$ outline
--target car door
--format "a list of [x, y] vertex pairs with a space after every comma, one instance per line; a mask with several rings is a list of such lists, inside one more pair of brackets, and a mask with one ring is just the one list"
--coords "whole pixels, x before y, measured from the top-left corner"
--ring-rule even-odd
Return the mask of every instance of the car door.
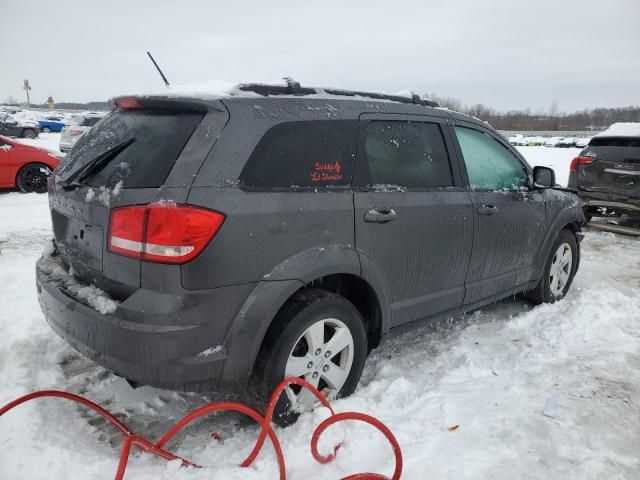
[[10, 115], [6, 114], [4, 118], [0, 119], [0, 134], [11, 136], [20, 136], [21, 130], [19, 126], [17, 121]]
[[5, 122], [8, 117], [8, 114], [0, 112], [0, 134], [5, 135], [10, 135], [11, 133], [9, 132]]
[[534, 273], [533, 262], [543, 240], [546, 229], [546, 219], [544, 198], [540, 192], [528, 188], [530, 173], [530, 167], [508, 143], [490, 130], [476, 124], [456, 121], [453, 128], [457, 151], [463, 160], [463, 173], [466, 177], [473, 206], [474, 230], [473, 250], [466, 282], [465, 304], [469, 305], [494, 297], [504, 296], [513, 292], [531, 280]]
[[470, 199], [462, 184], [445, 118], [424, 116], [364, 114], [360, 117], [358, 150], [354, 180], [354, 196], [356, 244], [363, 266], [373, 264], [383, 277], [391, 305], [393, 326], [417, 320], [461, 306], [464, 298], [464, 283], [471, 254], [472, 242], [473, 216]]
[[10, 178], [12, 170], [11, 159], [10, 151], [12, 147], [9, 143], [5, 142], [0, 138], [0, 187], [8, 186], [13, 183]]

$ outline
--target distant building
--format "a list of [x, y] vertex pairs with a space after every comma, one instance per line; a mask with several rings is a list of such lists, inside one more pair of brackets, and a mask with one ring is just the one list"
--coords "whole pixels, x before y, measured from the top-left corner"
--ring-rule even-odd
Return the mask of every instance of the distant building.
[[52, 110], [55, 108], [54, 100], [53, 100], [52, 96], [49, 96], [47, 100], [47, 104], [49, 109]]

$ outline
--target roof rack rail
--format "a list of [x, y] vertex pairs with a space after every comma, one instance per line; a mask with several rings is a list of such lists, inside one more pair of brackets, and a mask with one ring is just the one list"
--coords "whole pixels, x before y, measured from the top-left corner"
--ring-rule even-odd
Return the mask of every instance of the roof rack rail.
[[331, 95], [353, 97], [357, 96], [380, 100], [386, 100], [432, 107], [439, 107], [439, 103], [425, 99], [414, 93], [409, 97], [398, 95], [392, 95], [375, 92], [359, 91], [329, 88], [324, 88], [302, 87], [300, 83], [289, 77], [285, 77], [286, 85], [274, 85], [251, 83], [238, 85], [238, 90], [253, 92], [263, 96], [278, 95], [308, 95], [326, 93]]

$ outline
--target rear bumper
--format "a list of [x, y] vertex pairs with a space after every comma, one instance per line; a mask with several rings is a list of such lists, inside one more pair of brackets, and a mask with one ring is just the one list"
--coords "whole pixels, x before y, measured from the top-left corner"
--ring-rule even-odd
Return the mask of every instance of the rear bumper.
[[592, 208], [605, 207], [608, 209], [615, 209], [626, 212], [635, 213], [640, 213], [640, 197], [636, 197], [625, 195], [620, 193], [606, 192], [595, 192], [580, 190], [576, 193], [583, 201], [586, 207], [594, 207]]
[[[251, 373], [239, 368], [225, 368], [229, 354], [229, 346], [224, 343], [234, 318], [257, 284], [247, 284], [195, 292], [183, 292], [179, 295], [141, 289], [120, 304], [113, 314], [103, 315], [62, 289], [61, 283], [40, 267], [41, 259], [36, 266], [37, 290], [41, 307], [47, 321], [56, 332], [80, 353], [118, 375], [141, 384], [174, 390], [210, 392], [237, 394], [245, 387], [244, 381]], [[234, 344], [233, 350], [250, 351], [255, 346]]]
[[71, 142], [65, 142], [61, 141], [59, 145], [59, 150], [64, 152], [70, 150], [73, 145], [73, 143]]

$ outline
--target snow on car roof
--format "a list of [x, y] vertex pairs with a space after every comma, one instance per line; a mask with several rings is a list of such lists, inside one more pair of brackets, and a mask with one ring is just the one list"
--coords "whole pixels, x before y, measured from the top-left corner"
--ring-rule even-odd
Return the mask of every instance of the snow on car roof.
[[[151, 97], [160, 96], [172, 98], [194, 98], [206, 100], [216, 100], [221, 98], [238, 97], [245, 97], [260, 98], [264, 96], [254, 91], [241, 88], [253, 85], [281, 87], [286, 87], [290, 84], [284, 79], [276, 82], [247, 82], [237, 83], [219, 80], [179, 85], [171, 85], [170, 87], [115, 96], [114, 98], [119, 98], [132, 96], [139, 97]], [[348, 99], [368, 101], [374, 100], [384, 102], [394, 101], [389, 99], [366, 97], [366, 93], [395, 96], [412, 99], [413, 93], [406, 89], [396, 92], [389, 92], [374, 90], [358, 95], [349, 96]], [[308, 87], [303, 84], [303, 88], [311, 88], [317, 92], [303, 95], [307, 99], [346, 99], [344, 95], [329, 93], [335, 89], [327, 87]], [[279, 98], [292, 97], [301, 98], [297, 95], [278, 94]]]
[[640, 123], [626, 122], [620, 122], [613, 124], [606, 130], [595, 135], [595, 137], [640, 137]]

